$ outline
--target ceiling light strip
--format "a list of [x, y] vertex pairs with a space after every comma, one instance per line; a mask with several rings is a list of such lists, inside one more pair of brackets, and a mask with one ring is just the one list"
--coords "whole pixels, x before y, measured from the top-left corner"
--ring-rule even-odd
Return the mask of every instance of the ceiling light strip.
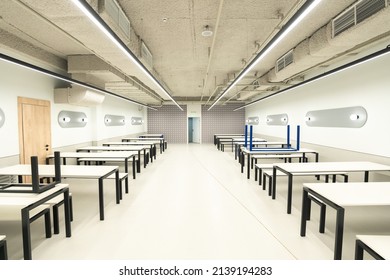
[[277, 45], [288, 33], [302, 21], [304, 17], [312, 11], [322, 0], [307, 0], [301, 7], [291, 18], [281, 29], [267, 44], [256, 56], [248, 65], [237, 77], [221, 94], [212, 104], [208, 110], [211, 110], [219, 101], [223, 97], [247, 74]]
[[122, 41], [115, 33], [101, 18], [91, 6], [84, 0], [71, 0], [94, 24], [115, 44], [135, 65], [156, 85], [170, 100], [172, 100], [175, 105], [183, 111], [183, 110], [180, 106], [162, 85], [132, 52]]
[[106, 90], [104, 90], [92, 85], [64, 76], [40, 67], [20, 60], [6, 55], [1, 53], [0, 54], [0, 60], [8, 62], [40, 73], [57, 79], [84, 87], [98, 92], [116, 97], [127, 101], [153, 110], [157, 110], [157, 109], [142, 103], [133, 100], [117, 94]]
[[264, 97], [237, 108], [233, 110], [236, 111], [252, 105], [259, 102], [263, 100], [288, 91], [306, 85], [310, 83], [337, 73], [342, 71], [356, 66], [366, 62], [380, 57], [390, 53], [390, 46], [389, 44], [386, 48], [366, 56], [336, 68], [311, 78], [305, 81], [300, 83], [284, 89], [276, 92]]

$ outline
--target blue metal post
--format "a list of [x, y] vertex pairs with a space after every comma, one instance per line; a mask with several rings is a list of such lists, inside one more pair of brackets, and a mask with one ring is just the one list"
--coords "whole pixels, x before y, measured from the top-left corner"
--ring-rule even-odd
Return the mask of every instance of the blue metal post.
[[297, 150], [300, 150], [300, 125], [297, 125]]
[[287, 148], [290, 148], [291, 147], [290, 140], [290, 125], [287, 125]]
[[250, 151], [252, 151], [253, 145], [252, 147], [253, 138], [252, 140], [253, 136], [253, 127], [251, 124], [250, 129]]
[[247, 132], [248, 128], [247, 130], [248, 126], [249, 125], [245, 125], [245, 134], [244, 132], [245, 136], [245, 146], [247, 149], [247, 142], [248, 130]]

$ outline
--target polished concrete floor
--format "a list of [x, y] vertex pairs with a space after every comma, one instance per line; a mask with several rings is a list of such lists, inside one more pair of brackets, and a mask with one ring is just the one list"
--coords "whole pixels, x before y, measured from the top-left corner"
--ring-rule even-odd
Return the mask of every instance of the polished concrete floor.
[[[302, 183], [306, 181], [315, 182], [315, 178], [301, 178], [295, 181], [292, 214], [286, 214], [286, 189], [282, 185], [286, 182], [281, 179], [276, 200], [272, 200], [254, 179], [254, 175], [249, 181], [240, 171], [239, 165], [230, 151], [220, 152], [211, 144], [170, 144], [167, 150], [138, 174], [136, 180], [130, 179], [130, 189], [118, 206], [115, 202], [114, 182], [110, 181], [105, 183], [105, 221], [99, 221], [97, 193], [97, 180], [64, 180], [69, 184], [73, 196], [74, 210], [74, 220], [72, 224], [72, 238], [65, 238], [63, 224], [59, 235], [46, 240], [42, 221], [35, 221], [32, 226], [33, 258], [39, 260], [58, 260], [141, 259], [224, 260], [231, 259], [310, 260], [314, 259], [329, 260], [333, 258], [334, 222], [334, 214], [330, 211], [328, 215], [326, 234], [318, 234], [318, 213], [314, 205], [312, 219], [309, 223], [306, 237], [299, 236]], [[0, 222], [0, 234], [7, 234], [9, 259], [22, 259], [20, 221]], [[351, 225], [346, 224], [344, 259], [353, 259], [354, 234], [365, 226], [356, 222]]]

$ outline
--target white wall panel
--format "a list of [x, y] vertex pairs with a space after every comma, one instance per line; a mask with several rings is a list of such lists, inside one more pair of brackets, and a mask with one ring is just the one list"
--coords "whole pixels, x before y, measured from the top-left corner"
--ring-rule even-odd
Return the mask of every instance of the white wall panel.
[[[363, 64], [304, 86], [270, 98], [246, 108], [246, 116], [258, 115], [260, 119], [260, 124], [254, 127], [254, 133], [279, 137], [285, 137], [285, 127], [270, 127], [265, 124], [265, 115], [286, 113], [289, 117], [289, 122], [292, 126], [301, 125], [301, 140], [304, 142], [376, 155], [390, 157], [390, 135], [389, 131], [390, 125], [390, 81], [389, 77], [390, 54], [381, 58]], [[367, 123], [361, 128], [338, 128], [308, 127], [305, 123], [305, 115], [307, 111], [344, 107], [362, 106], [367, 110], [368, 116]], [[291, 139], [295, 139], [294, 133]]]
[[[0, 105], [6, 116], [6, 121], [4, 125], [0, 130], [0, 157], [14, 156], [19, 154], [18, 117], [17, 96], [46, 100], [51, 101], [52, 145], [53, 149], [89, 142], [126, 135], [133, 134], [142, 133], [146, 131], [147, 123], [147, 119], [146, 109], [141, 109], [141, 107], [113, 97], [107, 97], [103, 104], [95, 107], [87, 107], [64, 104], [54, 104], [54, 100], [53, 89], [62, 84], [59, 81], [44, 75], [6, 62], [0, 61], [0, 99]], [[87, 116], [88, 120], [88, 124], [82, 128], [61, 128], [57, 120], [58, 114], [61, 110], [78, 111], [84, 112]], [[103, 118], [105, 114], [118, 114], [126, 116], [126, 125], [121, 127], [107, 127], [104, 125]], [[132, 116], [144, 117], [145, 124], [140, 126], [131, 126], [130, 121]]]

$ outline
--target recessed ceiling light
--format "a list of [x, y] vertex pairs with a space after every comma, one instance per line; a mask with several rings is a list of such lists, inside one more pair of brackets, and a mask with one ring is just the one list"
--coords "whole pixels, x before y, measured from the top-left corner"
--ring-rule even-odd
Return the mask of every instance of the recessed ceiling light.
[[201, 34], [203, 35], [201, 36], [207, 37], [212, 36], [213, 32], [209, 29], [209, 25], [205, 25], [207, 26], [204, 26], [204, 29]]

